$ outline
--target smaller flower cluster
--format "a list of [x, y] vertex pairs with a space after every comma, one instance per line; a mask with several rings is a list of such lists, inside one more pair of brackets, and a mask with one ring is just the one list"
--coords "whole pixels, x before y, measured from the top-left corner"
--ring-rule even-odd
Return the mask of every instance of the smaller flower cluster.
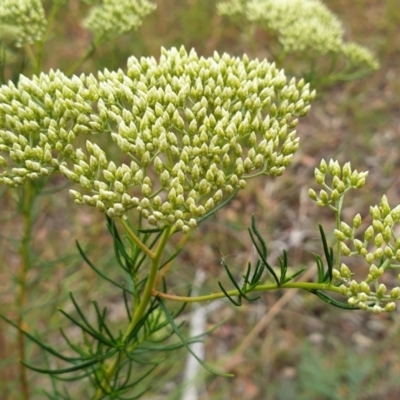
[[34, 42], [42, 40], [47, 28], [47, 22], [42, 2], [41, 0], [1, 0], [0, 5], [0, 26], [5, 27], [8, 33], [15, 37], [17, 47], [22, 47], [27, 44], [33, 44]]
[[[320, 207], [328, 206], [335, 211], [337, 211], [336, 202], [345, 195], [346, 192], [352, 189], [359, 189], [364, 186], [368, 172], [359, 172], [356, 170], [352, 171], [350, 163], [347, 163], [341, 168], [338, 161], [330, 160], [328, 165], [325, 160], [322, 160], [319, 167], [315, 169], [314, 173], [316, 181], [318, 184], [324, 187], [318, 194], [312, 189], [309, 189], [309, 197]], [[326, 182], [326, 179], [327, 175], [332, 178], [329, 186]]]
[[354, 234], [362, 219], [359, 214], [354, 217], [352, 227], [342, 222], [339, 229], [335, 230], [335, 235], [340, 243], [342, 254], [349, 257], [362, 256], [369, 266], [367, 278], [359, 283], [351, 279], [352, 275], [350, 270], [346, 264], [342, 263], [339, 270], [335, 271], [336, 277], [343, 280], [342, 291], [349, 297], [348, 302], [352, 305], [357, 305], [362, 309], [370, 309], [374, 312], [391, 311], [395, 309], [394, 300], [400, 300], [400, 287], [396, 286], [389, 290], [384, 283], [378, 281], [387, 269], [400, 269], [400, 238], [396, 233], [395, 225], [400, 222], [400, 204], [392, 209], [389, 204], [387, 198], [383, 196], [379, 205], [370, 208], [370, 214], [373, 222], [365, 229], [363, 240], [358, 239]]
[[344, 33], [342, 25], [338, 19], [323, 3], [318, 0], [230, 0], [218, 4], [218, 9], [221, 14], [233, 17], [238, 16], [243, 16], [250, 21], [259, 23], [267, 29], [277, 32], [279, 41], [286, 52], [310, 51], [317, 54], [335, 53], [344, 55], [350, 64], [374, 70], [378, 68], [378, 63], [371, 53], [365, 48], [353, 43], [345, 43], [343, 39]]
[[111, 39], [133, 30], [137, 30], [142, 23], [143, 19], [155, 9], [156, 5], [146, 0], [102, 0], [100, 4], [93, 7], [84, 22], [85, 27], [93, 32], [97, 39], [103, 41]]
[[[362, 257], [368, 265], [368, 271], [365, 279], [358, 281], [354, 278], [354, 274], [348, 265], [337, 260], [337, 268], [333, 270], [333, 276], [336, 282], [339, 281], [341, 293], [348, 298], [348, 303], [353, 306], [357, 306], [361, 309], [379, 313], [385, 311], [393, 311], [396, 306], [394, 301], [400, 299], [400, 287], [387, 288], [385, 284], [378, 282], [386, 270], [400, 268], [400, 238], [396, 233], [396, 226], [400, 221], [400, 205], [391, 208], [386, 197], [383, 196], [379, 205], [370, 207], [370, 214], [373, 222], [365, 229], [362, 239], [357, 232], [363, 220], [360, 214], [355, 215], [350, 225], [340, 220], [334, 232], [335, 236], [338, 241], [339, 254], [348, 257]], [[338, 162], [331, 160], [328, 165], [323, 159], [320, 165], [315, 171], [316, 182], [324, 187], [318, 194], [311, 188], [308, 195], [321, 207], [327, 206], [334, 210], [340, 218], [340, 209], [345, 193], [351, 189], [358, 189], [364, 186], [367, 172], [352, 171], [349, 162], [341, 168]], [[331, 186], [326, 183], [326, 175], [332, 176]]]

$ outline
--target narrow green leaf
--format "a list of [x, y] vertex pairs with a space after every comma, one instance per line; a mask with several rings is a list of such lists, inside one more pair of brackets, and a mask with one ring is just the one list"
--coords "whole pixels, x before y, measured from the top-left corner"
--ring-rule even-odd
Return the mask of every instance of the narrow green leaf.
[[[277, 285], [279, 286], [279, 280], [274, 270], [269, 264], [267, 261], [267, 247], [264, 240], [259, 232], [256, 227], [254, 215], [253, 213], [252, 217], [252, 221], [251, 228], [248, 229], [252, 242], [255, 247], [257, 252], [260, 256], [261, 260], [273, 277]], [[255, 237], [257, 238], [261, 246], [261, 250], [256, 242], [256, 241]]]
[[[130, 321], [132, 318], [131, 319], [131, 314], [129, 302], [126, 294], [127, 292], [125, 289], [123, 292], [123, 296], [125, 308], [127, 313], [128, 320]], [[131, 293], [130, 291], [129, 293]]]
[[104, 308], [103, 313], [100, 310], [97, 301], [92, 300], [92, 302], [96, 311], [96, 315], [97, 315], [100, 333], [102, 329], [104, 329], [111, 341], [116, 342], [116, 341], [112, 333], [108, 327], [105, 321], [106, 313], [106, 308]]
[[66, 335], [62, 328], [59, 329], [62, 336], [71, 349], [75, 351], [76, 353], [81, 355], [82, 356], [82, 360], [87, 359], [90, 355], [85, 351], [78, 346], [72, 343], [68, 337]]
[[307, 269], [305, 268], [303, 268], [301, 269], [285, 279], [284, 283], [286, 283], [292, 280], [301, 274]]
[[235, 286], [239, 293], [237, 296], [238, 300], [236, 301], [230, 296], [223, 286], [220, 281], [217, 281], [218, 284], [220, 288], [223, 292], [226, 297], [227, 298], [236, 306], [241, 306], [242, 304], [241, 298], [242, 292], [240, 288], [231, 274], [231, 273], [227, 267], [225, 262], [222, 259], [221, 262], [225, 268], [226, 272], [227, 270], [228, 275], [232, 282], [234, 286]]
[[90, 366], [110, 357], [114, 355], [116, 351], [114, 350], [105, 354], [103, 357], [94, 359], [86, 362], [75, 365], [74, 366], [61, 369], [51, 370], [53, 369], [44, 369], [35, 367], [21, 360], [20, 361], [22, 364], [28, 368], [37, 372], [48, 374], [62, 374], [76, 371], [82, 369], [84, 369]]
[[115, 346], [115, 344], [111, 342], [106, 338], [104, 336], [93, 330], [92, 330], [81, 323], [76, 319], [61, 309], [58, 310], [62, 313], [62, 314], [76, 325], [78, 326], [85, 332], [97, 340], [108, 346], [113, 347]]
[[83, 359], [80, 357], [68, 357], [63, 355], [33, 336], [29, 332], [25, 331], [21, 328], [15, 323], [4, 316], [4, 315], [0, 314], [1, 318], [21, 332], [40, 347], [56, 357], [68, 362], [75, 362], [80, 361]]
[[[122, 394], [128, 390], [136, 386], [152, 373], [158, 365], [159, 364], [157, 364], [152, 367], [144, 374], [136, 380], [128, 384], [125, 384], [118, 392]], [[142, 391], [138, 394], [133, 397], [125, 398], [121, 398], [121, 400], [135, 400], [141, 398], [145, 392], [146, 392], [150, 389], [148, 388]]]
[[342, 309], [351, 310], [360, 310], [360, 308], [355, 306], [351, 306], [347, 303], [343, 303], [336, 300], [332, 298], [317, 290], [308, 290], [312, 293], [316, 295], [322, 300], [326, 303], [337, 307]]
[[285, 282], [287, 270], [288, 265], [287, 254], [286, 250], [284, 250], [283, 253], [283, 258], [279, 257], [278, 259], [280, 267], [281, 272], [280, 279], [280, 285], [281, 285]]
[[163, 231], [163, 229], [154, 228], [152, 229], [137, 229], [137, 232], [142, 233], [152, 234], [155, 233], [159, 233]]
[[260, 282], [264, 269], [263, 265], [262, 265], [260, 260], [258, 260], [252, 277], [251, 282], [251, 287], [253, 287], [257, 286]]
[[69, 295], [73, 303], [75, 308], [82, 320], [88, 328], [89, 332], [87, 333], [91, 332], [97, 335], [97, 337], [102, 337], [104, 341], [105, 345], [106, 344], [112, 345], [112, 342], [109, 342], [103, 334], [95, 329], [90, 323], [87, 319], [85, 315], [82, 311], [79, 305], [76, 301], [74, 297], [72, 292], [70, 292]]
[[313, 255], [316, 263], [317, 265], [317, 282], [320, 283], [324, 283], [324, 268], [322, 260], [320, 256], [320, 255], [314, 253]]
[[157, 299], [161, 308], [165, 314], [167, 319], [168, 319], [172, 328], [176, 334], [180, 339], [182, 341], [186, 348], [205, 369], [210, 372], [216, 375], [228, 377], [232, 377], [233, 375], [232, 374], [224, 373], [220, 371], [218, 371], [207, 364], [196, 355], [187, 343], [183, 336], [176, 325], [174, 319], [169, 312], [162, 299], [158, 298]]
[[78, 250], [84, 260], [97, 274], [107, 281], [118, 287], [123, 290], [128, 292], [133, 295], [134, 294], [130, 290], [114, 281], [105, 275], [96, 267], [94, 265], [89, 259], [84, 252], [78, 241], [76, 241], [76, 244], [78, 248]]
[[251, 269], [252, 265], [251, 267], [251, 262], [248, 262], [246, 273], [245, 275], [242, 275], [244, 280], [244, 285], [250, 284], [250, 279], [249, 281]]
[[326, 278], [327, 277], [330, 283], [332, 281], [333, 277], [332, 273], [334, 261], [333, 258], [334, 258], [333, 253], [333, 249], [328, 247], [328, 246], [325, 234], [322, 225], [319, 224], [319, 229], [323, 245], [324, 252], [327, 262], [328, 269]]

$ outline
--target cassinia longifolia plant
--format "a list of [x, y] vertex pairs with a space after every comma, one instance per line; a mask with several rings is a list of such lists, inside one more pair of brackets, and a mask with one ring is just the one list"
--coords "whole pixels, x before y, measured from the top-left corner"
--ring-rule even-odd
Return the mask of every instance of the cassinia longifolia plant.
[[354, 79], [378, 69], [379, 64], [369, 50], [353, 42], [344, 41], [344, 30], [342, 24], [334, 14], [319, 0], [230, 0], [218, 3], [217, 7], [220, 14], [228, 16], [237, 21], [244, 20], [264, 29], [272, 35], [275, 35], [279, 46], [274, 46], [275, 41], [270, 39], [267, 44], [269, 50], [277, 61], [285, 65], [287, 56], [299, 54], [295, 61], [297, 66], [306, 60], [310, 62], [310, 67], [303, 72], [311, 76], [324, 74], [321, 63], [315, 65], [318, 56], [330, 56], [331, 62], [326, 76], [322, 79], [333, 81]]
[[115, 38], [130, 31], [138, 29], [145, 17], [155, 10], [156, 6], [152, 3], [146, 0], [85, 0], [86, 3], [94, 5], [88, 16], [84, 21], [84, 25], [94, 34], [97, 41], [102, 42]]
[[[33, 72], [37, 74], [41, 73], [41, 68], [44, 49], [57, 15], [69, 1], [67, 0], [1, 0], [0, 5], [0, 71], [4, 66], [13, 62], [24, 55], [29, 58]], [[87, 15], [82, 22], [83, 26], [89, 30], [93, 36], [92, 42], [86, 53], [71, 66], [70, 75], [74, 72], [82, 63], [92, 55], [99, 46], [121, 35], [138, 29], [146, 16], [156, 9], [156, 5], [146, 0], [79, 0], [82, 4], [86, 3], [91, 6]], [[48, 9], [47, 15], [45, 9]]]
[[[78, 243], [78, 249], [85, 262], [98, 274], [120, 291], [125, 305], [126, 323], [115, 330], [108, 321], [106, 311], [93, 301], [94, 318], [88, 317], [71, 293], [75, 314], [60, 310], [82, 333], [80, 344], [60, 331], [70, 351], [59, 351], [24, 329], [22, 312], [17, 322], [2, 316], [11, 324], [62, 363], [50, 364], [53, 368], [27, 364], [22, 340], [20, 355], [22, 363], [55, 379], [82, 380], [90, 383], [93, 392], [85, 398], [96, 400], [108, 398], [138, 398], [137, 386], [163, 360], [153, 354], [189, 346], [200, 337], [186, 339], [175, 320], [181, 310], [172, 312], [165, 301], [187, 303], [226, 298], [239, 307], [244, 300], [255, 301], [254, 293], [279, 289], [302, 289], [313, 293], [325, 302], [345, 309], [381, 312], [394, 310], [400, 295], [400, 287], [387, 288], [380, 280], [387, 270], [400, 268], [400, 239], [395, 226], [400, 222], [400, 206], [391, 209], [384, 195], [379, 206], [371, 207], [372, 224], [360, 234], [362, 216], [358, 213], [349, 224], [342, 220], [343, 200], [348, 191], [363, 187], [368, 173], [351, 170], [350, 162], [341, 167], [337, 161], [321, 162], [314, 175], [321, 190], [310, 189], [309, 196], [318, 206], [331, 208], [336, 218], [335, 243], [330, 247], [323, 229], [319, 226], [323, 255], [314, 255], [318, 271], [315, 283], [296, 280], [303, 270], [288, 275], [289, 260], [285, 251], [273, 266], [267, 259], [268, 250], [253, 217], [249, 233], [258, 257], [255, 263], [249, 263], [241, 281], [237, 281], [224, 259], [222, 263], [231, 281], [233, 290], [220, 285], [221, 292], [200, 296], [180, 296], [169, 293], [163, 278], [168, 265], [178, 257], [184, 243], [170, 240], [173, 235], [188, 236], [200, 223], [223, 207], [253, 178], [264, 176], [279, 177], [290, 164], [299, 144], [296, 129], [298, 119], [309, 112], [315, 93], [304, 80], [288, 79], [282, 69], [269, 61], [216, 53], [208, 59], [182, 48], [162, 49], [159, 61], [152, 57], [129, 58], [126, 70], [104, 71], [95, 74], [68, 75], [59, 71], [39, 72], [30, 78], [21, 75], [16, 83], [10, 81], [0, 87], [0, 183], [22, 192], [21, 212], [26, 223], [20, 251], [21, 271], [18, 283], [17, 303], [21, 310], [26, 301], [25, 283], [30, 264], [30, 246], [33, 200], [56, 173], [72, 184], [70, 192], [73, 202], [82, 207], [90, 207], [104, 214], [112, 237], [116, 268], [121, 268], [125, 278], [123, 282], [114, 280], [91, 260]], [[344, 44], [341, 24], [319, 1], [235, 1], [220, 4], [219, 12], [244, 13], [252, 20], [262, 17], [276, 31], [285, 51], [304, 50], [345, 54], [353, 64], [366, 64], [371, 70], [377, 66], [369, 52], [352, 44]], [[85, 23], [99, 43], [136, 28], [155, 6], [145, 1], [117, 2], [105, 0], [96, 3]], [[45, 40], [48, 28], [41, 1], [35, 0], [5, 0], [0, 5], [0, 23], [9, 26], [19, 46], [34, 45]], [[359, 257], [367, 265], [365, 277], [356, 277], [344, 257]], [[29, 398], [28, 381], [22, 369], [20, 386], [25, 400]], [[51, 399], [70, 399], [69, 395], [54, 389]], [[199, 358], [200, 363], [211, 372], [218, 373]], [[53, 5], [61, 8], [63, 1], [53, 1]], [[287, 11], [296, 3], [293, 13]]]

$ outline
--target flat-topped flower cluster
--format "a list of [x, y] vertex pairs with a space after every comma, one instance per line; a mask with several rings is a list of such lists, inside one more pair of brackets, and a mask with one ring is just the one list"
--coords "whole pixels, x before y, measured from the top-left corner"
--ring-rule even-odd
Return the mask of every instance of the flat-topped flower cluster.
[[[238, 58], [216, 53], [210, 58], [199, 57], [194, 50], [174, 49], [163, 50], [159, 63], [153, 58], [129, 58], [127, 73], [120, 70], [99, 72], [97, 77], [92, 75], [69, 78], [59, 71], [41, 74], [30, 79], [22, 76], [17, 86], [10, 82], [0, 88], [0, 156], [0, 182], [10, 186], [22, 185], [26, 179], [34, 179], [59, 171], [68, 179], [80, 185], [81, 190], [70, 190], [76, 203], [93, 206], [111, 216], [123, 216], [130, 208], [137, 208], [150, 223], [160, 228], [167, 224], [186, 230], [196, 227], [196, 220], [214, 209], [226, 195], [245, 187], [247, 179], [262, 174], [277, 176], [282, 174], [298, 147], [295, 129], [299, 117], [306, 114], [315, 95], [303, 81], [287, 80], [283, 71], [264, 60], [250, 60], [245, 56]], [[108, 135], [120, 150], [120, 157], [110, 159], [110, 153], [92, 140], [100, 133]], [[78, 148], [76, 138], [82, 134], [89, 134], [85, 149]]]
[[[368, 265], [368, 270], [364, 279], [357, 279], [349, 266], [342, 262], [333, 271], [334, 281], [339, 282], [341, 293], [348, 297], [348, 303], [352, 306], [357, 306], [361, 309], [379, 313], [385, 311], [393, 311], [395, 307], [394, 300], [400, 300], [400, 286], [395, 286], [389, 289], [380, 280], [385, 271], [390, 269], [395, 270], [400, 268], [400, 237], [398, 233], [398, 225], [400, 221], [400, 205], [391, 208], [386, 197], [383, 196], [379, 205], [370, 207], [370, 214], [373, 220], [361, 236], [358, 232], [362, 222], [362, 218], [360, 214], [355, 215], [350, 225], [341, 220], [335, 231], [335, 236], [339, 243], [341, 255], [348, 257], [362, 257]], [[358, 189], [364, 186], [368, 173], [351, 169], [350, 163], [346, 163], [342, 168], [337, 161], [331, 161], [327, 164], [324, 159], [315, 171], [316, 182], [324, 187], [318, 194], [310, 188], [309, 195], [320, 207], [327, 206], [337, 212], [343, 199], [344, 194], [351, 189]]]
[[257, 23], [276, 34], [284, 52], [288, 53], [295, 52], [305, 52], [319, 54], [331, 53], [344, 56], [350, 64], [359, 67], [375, 70], [380, 66], [369, 50], [355, 43], [344, 41], [344, 29], [338, 18], [319, 0], [230, 0], [221, 2], [217, 6], [220, 13], [234, 18], [241, 16], [252, 22]]
[[146, 16], [156, 9], [156, 5], [146, 0], [108, 0], [96, 1], [90, 0], [94, 5], [86, 19], [84, 21], [84, 25], [95, 35], [98, 40], [103, 41], [111, 39], [130, 31], [138, 29]]
[[[41, 41], [45, 34], [47, 27], [47, 22], [43, 5], [41, 0], [1, 0], [0, 5], [0, 30], [2, 30], [16, 39], [16, 46], [21, 47], [27, 44], [31, 44], [37, 41]], [[0, 37], [3, 36], [0, 32]]]

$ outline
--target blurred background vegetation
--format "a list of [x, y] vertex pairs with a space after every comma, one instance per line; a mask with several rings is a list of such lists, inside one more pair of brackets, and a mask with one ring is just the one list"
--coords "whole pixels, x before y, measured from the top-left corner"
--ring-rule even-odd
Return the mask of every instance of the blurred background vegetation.
[[[204, 294], [217, 289], [217, 279], [227, 283], [220, 261], [221, 257], [240, 275], [254, 253], [246, 229], [254, 212], [260, 230], [269, 244], [271, 261], [286, 248], [293, 268], [313, 267], [312, 252], [321, 252], [317, 224], [322, 222], [327, 233], [334, 224], [331, 213], [316, 208], [307, 196], [308, 188], [313, 185], [313, 170], [322, 158], [350, 161], [355, 169], [370, 171], [366, 187], [348, 199], [345, 214], [350, 219], [359, 211], [367, 224], [369, 205], [377, 204], [385, 192], [391, 204], [400, 204], [400, 0], [325, 0], [326, 4], [343, 22], [348, 39], [366, 46], [374, 52], [382, 65], [378, 71], [358, 81], [340, 82], [320, 90], [310, 113], [299, 125], [300, 148], [286, 173], [277, 179], [263, 178], [252, 181], [227, 208], [196, 230], [180, 258], [172, 267], [168, 281], [177, 293], [183, 293], [195, 280], [196, 271], [203, 270], [206, 279], [197, 290]], [[237, 308], [225, 301], [207, 315], [207, 327], [226, 321], [206, 339], [206, 360], [235, 375], [233, 379], [217, 377], [205, 373], [200, 376], [204, 389], [201, 399], [262, 399], [279, 400], [298, 399], [311, 400], [362, 399], [387, 400], [400, 398], [400, 312], [376, 316], [361, 312], [344, 312], [322, 303], [312, 294], [279, 291]], [[40, 197], [35, 208], [34, 266], [28, 274], [28, 305], [24, 311], [27, 330], [46, 334], [51, 342], [63, 344], [57, 330], [61, 323], [71, 337], [75, 333], [61, 317], [56, 308], [69, 309], [68, 294], [72, 290], [81, 303], [90, 307], [92, 298], [108, 308], [110, 317], [117, 326], [123, 312], [123, 301], [81, 261], [78, 255], [75, 240], [87, 248], [90, 257], [113, 274], [111, 255], [107, 250], [110, 243], [102, 215], [89, 209], [75, 206], [65, 190], [57, 190], [64, 182], [54, 177], [54, 195]], [[158, 9], [146, 18], [138, 31], [121, 37], [99, 48], [91, 59], [82, 65], [79, 72], [124, 68], [129, 55], [158, 57], [161, 48], [184, 45], [207, 57], [215, 50], [236, 55], [265, 56], [263, 44], [269, 39], [263, 31], [256, 31], [256, 46], [250, 47], [244, 34], [232, 22], [216, 13], [215, 0], [154, 0]], [[18, 264], [17, 249], [22, 225], [16, 210], [17, 192], [0, 188], [0, 312], [14, 319], [18, 311], [14, 302]], [[69, 0], [46, 50], [45, 72], [50, 68], [66, 70], [90, 45], [90, 34], [80, 25], [83, 9], [80, 0]], [[147, 399], [180, 399], [186, 351], [181, 350], [168, 357], [151, 375], [151, 390], [143, 397]], [[0, 321], [0, 399], [19, 399], [16, 333], [13, 328]], [[52, 388], [48, 377], [29, 372], [33, 400], [45, 398], [41, 390]], [[28, 358], [34, 365], [45, 365], [47, 361], [33, 344], [28, 344]], [[78, 398], [86, 398], [82, 387], [70, 387], [70, 392]], [[6, 72], [6, 78], [14, 78], [19, 65], [13, 65]]]

